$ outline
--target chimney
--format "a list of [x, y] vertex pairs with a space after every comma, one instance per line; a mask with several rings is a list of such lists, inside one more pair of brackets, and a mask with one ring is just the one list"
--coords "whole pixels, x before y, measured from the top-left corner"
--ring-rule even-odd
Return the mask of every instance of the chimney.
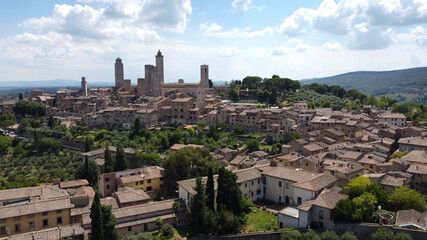
[[57, 179], [53, 179], [53, 184], [55, 185], [59, 185], [61, 181], [60, 182], [60, 178], [55, 178]]

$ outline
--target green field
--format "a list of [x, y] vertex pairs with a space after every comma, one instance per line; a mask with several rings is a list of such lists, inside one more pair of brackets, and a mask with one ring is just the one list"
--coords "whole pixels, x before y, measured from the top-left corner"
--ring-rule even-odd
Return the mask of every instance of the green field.
[[[245, 232], [256, 232], [269, 231], [273, 230], [274, 226], [277, 226], [277, 216], [261, 209], [256, 207], [252, 207], [254, 208], [251, 208], [251, 212], [246, 216], [248, 217], [247, 226], [245, 230]], [[256, 210], [256, 212], [253, 211]]]

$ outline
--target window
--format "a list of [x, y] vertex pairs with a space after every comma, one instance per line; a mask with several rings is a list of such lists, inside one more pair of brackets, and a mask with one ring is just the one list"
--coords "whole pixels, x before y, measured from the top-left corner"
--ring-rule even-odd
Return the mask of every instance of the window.
[[6, 227], [7, 226], [4, 226], [0, 228], [0, 235], [6, 235], [7, 234]]
[[28, 214], [28, 218], [34, 218], [34, 214], [30, 214], [29, 216]]
[[147, 183], [151, 183], [151, 179], [149, 179], [148, 178]]
[[289, 189], [289, 183], [286, 183], [286, 189]]
[[260, 184], [260, 179], [257, 180], [258, 184]]
[[140, 181], [139, 184], [142, 184], [140, 185], [144, 184], [144, 181]]
[[319, 210], [319, 219], [322, 220], [324, 219], [324, 214], [323, 210]]
[[302, 199], [303, 198], [299, 197], [297, 198], [297, 202], [299, 205], [302, 204]]
[[140, 182], [136, 181], [136, 185], [140, 184], [138, 183]]
[[48, 225], [48, 219], [43, 219], [43, 227], [47, 227]]
[[44, 212], [43, 211], [42, 216], [47, 216], [48, 214], [48, 212]]
[[57, 217], [57, 222], [58, 226], [60, 224], [62, 224], [62, 217]]
[[258, 189], [257, 191], [257, 195], [261, 194], [261, 189]]
[[247, 183], [245, 183], [245, 188], [247, 188]]
[[162, 178], [161, 176], [160, 181], [163, 181], [163, 177]]
[[128, 232], [131, 232], [132, 231], [132, 227], [128, 227]]
[[152, 189], [151, 185], [150, 187], [147, 187], [147, 191], [151, 191]]
[[106, 177], [105, 180], [107, 182], [109, 182], [109, 177]]
[[255, 196], [254, 195], [254, 192], [252, 190], [251, 192], [251, 197]]
[[0, 219], [0, 223], [5, 223], [6, 221], [6, 219]]
[[108, 183], [106, 186], [106, 189], [110, 189], [110, 185]]
[[35, 225], [34, 221], [30, 221], [32, 222], [29, 222], [29, 230], [35, 230]]
[[280, 180], [278, 183], [279, 188], [280, 187], [282, 187], [282, 182]]
[[56, 210], [57, 215], [58, 214], [62, 213], [62, 212], [61, 208], [60, 210]]
[[15, 232], [20, 232], [21, 230], [21, 225], [19, 224], [15, 224]]
[[20, 219], [19, 215], [18, 217], [14, 217], [14, 221], [19, 221]]
[[251, 185], [254, 185], [254, 181], [251, 181]]

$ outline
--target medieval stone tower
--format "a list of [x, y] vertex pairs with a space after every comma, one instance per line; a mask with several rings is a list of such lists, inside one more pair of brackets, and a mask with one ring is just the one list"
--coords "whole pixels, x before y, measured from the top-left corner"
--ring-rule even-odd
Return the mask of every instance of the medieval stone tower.
[[164, 71], [163, 58], [164, 58], [160, 50], [158, 50], [157, 54], [155, 58], [156, 58], [156, 66], [158, 69], [159, 76], [160, 80], [160, 83], [164, 83]]
[[124, 73], [122, 60], [121, 58], [117, 58], [115, 64], [115, 86], [116, 88], [120, 88], [123, 87], [124, 83]]
[[201, 73], [200, 78], [201, 76], [200, 83], [201, 85], [206, 88], [209, 88], [209, 69], [208, 65], [201, 65]]
[[81, 86], [81, 96], [88, 96], [88, 91], [86, 79], [85, 77], [82, 77]]
[[138, 78], [137, 89], [139, 95], [144, 95], [156, 97], [161, 95], [161, 84], [164, 83], [164, 69], [163, 58], [164, 58], [160, 50], [159, 49], [156, 56], [155, 57], [156, 63], [155, 67], [154, 65], [145, 65], [145, 78]]

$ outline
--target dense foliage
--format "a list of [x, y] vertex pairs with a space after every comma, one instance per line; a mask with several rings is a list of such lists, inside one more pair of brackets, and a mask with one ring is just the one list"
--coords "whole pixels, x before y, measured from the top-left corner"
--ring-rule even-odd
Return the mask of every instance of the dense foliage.
[[[0, 157], [0, 189], [16, 188], [36, 186], [42, 183], [51, 183], [53, 179], [60, 178], [64, 181], [74, 179], [78, 168], [83, 164], [79, 153], [65, 149], [64, 150], [52, 149], [52, 151], [41, 151], [36, 148], [34, 143], [24, 141], [20, 142], [15, 140], [12, 147], [8, 147], [6, 155]], [[50, 142], [50, 140], [41, 139], [41, 145], [43, 149], [44, 142]], [[0, 140], [4, 137], [0, 137]]]
[[312, 83], [308, 85], [301, 85], [300, 82], [285, 78], [281, 78], [274, 74], [272, 78], [262, 78], [255, 76], [244, 77], [243, 81], [236, 80], [231, 82], [230, 86], [229, 99], [233, 101], [244, 100], [255, 100], [272, 105], [281, 106], [286, 106], [291, 105], [296, 102], [303, 101], [307, 102], [310, 108], [316, 108], [320, 107], [331, 108], [334, 110], [339, 110], [343, 108], [350, 110], [361, 110], [363, 104], [375, 105], [381, 108], [385, 109], [394, 105], [398, 101], [383, 95], [377, 97], [368, 96], [357, 90], [353, 89], [347, 90], [338, 85], [333, 85], [329, 86], [325, 84]]
[[401, 186], [403, 187], [396, 188], [393, 192], [390, 197], [390, 204], [397, 210], [414, 209], [420, 212], [424, 212], [427, 206], [426, 199], [424, 195], [418, 192], [417, 191], [406, 186]]
[[427, 121], [427, 106], [423, 104], [411, 102], [406, 102], [404, 103], [398, 104], [393, 107], [393, 111], [399, 113], [405, 114], [406, 117], [408, 121], [413, 121], [416, 126], [419, 122]]
[[15, 124], [15, 116], [12, 114], [3, 114], [5, 115], [0, 115], [0, 127], [1, 129], [5, 129], [5, 128], [14, 124]]
[[46, 109], [45, 105], [43, 104], [31, 101], [23, 100], [21, 100], [16, 102], [12, 109], [13, 109], [15, 115], [19, 115], [23, 116], [28, 115], [34, 116], [38, 116], [40, 117], [45, 115]]
[[205, 149], [189, 147], [184, 148], [179, 150], [171, 153], [166, 160], [164, 164], [165, 172], [166, 177], [164, 183], [169, 193], [173, 193], [176, 189], [176, 182], [180, 180], [188, 179], [200, 176], [206, 176], [210, 168], [212, 168], [213, 172], [216, 173], [219, 167], [219, 163], [213, 157], [211, 153]]
[[339, 221], [370, 222], [378, 222], [378, 214], [381, 212], [388, 212], [387, 209], [395, 211], [407, 209], [414, 209], [418, 211], [423, 212], [427, 206], [425, 197], [420, 193], [413, 189], [411, 189], [406, 186], [396, 188], [390, 196], [383, 188], [383, 187], [375, 183], [372, 183], [368, 177], [359, 176], [351, 180], [349, 184], [344, 188], [345, 193], [349, 195], [348, 199], [338, 201], [338, 202], [333, 210], [334, 219]]
[[389, 204], [389, 195], [385, 191], [382, 186], [375, 183], [372, 183], [368, 177], [359, 176], [351, 180], [345, 188], [345, 193], [349, 195], [349, 199], [340, 200], [338, 202], [333, 210], [334, 219], [340, 221], [353, 221], [357, 222], [368, 221], [368, 222], [373, 220], [373, 216], [375, 212], [377, 207], [383, 208], [387, 208]]
[[121, 238], [116, 228], [116, 220], [115, 216], [111, 213], [112, 207], [108, 205], [101, 205], [100, 200], [98, 193], [95, 193], [94, 201], [93, 201], [90, 209], [91, 227], [91, 231], [89, 235], [89, 239], [94, 240], [117, 240]]
[[247, 220], [245, 215], [250, 211], [250, 207], [253, 206], [251, 201], [243, 198], [237, 181], [237, 177], [233, 172], [226, 170], [223, 167], [219, 169], [217, 194], [216, 203], [217, 204], [216, 208], [208, 208], [208, 194], [206, 192], [206, 188], [200, 176], [196, 178], [196, 186], [194, 189], [196, 193], [190, 200], [190, 221], [193, 233], [198, 233], [213, 234], [218, 233], [222, 234], [237, 233], [241, 231], [245, 227]]

